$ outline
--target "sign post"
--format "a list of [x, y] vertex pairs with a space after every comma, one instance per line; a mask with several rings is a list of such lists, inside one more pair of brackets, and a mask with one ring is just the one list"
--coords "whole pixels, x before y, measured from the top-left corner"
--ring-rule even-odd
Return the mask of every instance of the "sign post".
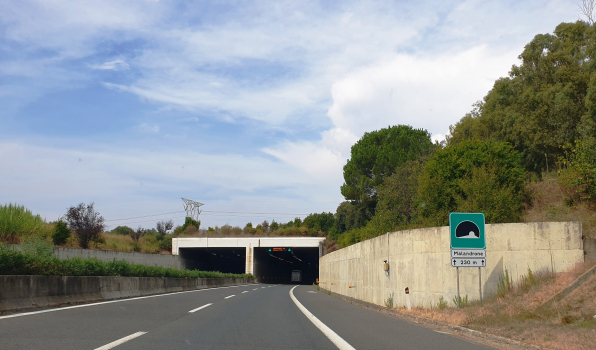
[[485, 220], [484, 213], [449, 213], [450, 239], [450, 245], [451, 251], [450, 258], [452, 267], [456, 267], [457, 274], [458, 306], [458, 310], [460, 306], [459, 275], [459, 267], [478, 267], [479, 271], [479, 285], [480, 301], [482, 304], [481, 275], [480, 267], [486, 267], [486, 250], [485, 227]]

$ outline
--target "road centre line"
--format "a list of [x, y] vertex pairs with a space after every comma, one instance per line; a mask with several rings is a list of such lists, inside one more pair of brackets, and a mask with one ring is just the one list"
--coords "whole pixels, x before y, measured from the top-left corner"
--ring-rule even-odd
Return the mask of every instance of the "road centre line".
[[236, 295], [231, 295], [226, 297], [223, 299], [227, 299], [235, 296]]
[[[0, 316], [0, 320], [3, 319], [25, 316], [44, 313], [65, 310], [86, 307], [114, 303], [136, 300], [150, 298], [180, 294], [221, 289], [229, 288], [234, 287], [240, 287], [238, 286], [227, 286], [224, 287], [207, 288], [187, 291], [167, 293], [147, 296], [130, 298], [124, 299], [113, 300], [101, 302], [86, 304], [51, 309], [21, 313], [3, 316]], [[248, 285], [240, 285], [243, 286], [250, 286]]]
[[254, 288], [256, 289], [253, 289], [253, 291], [256, 290], [258, 290], [258, 288]]
[[189, 311], [189, 313], [193, 313], [200, 310], [205, 308], [211, 305], [212, 305], [212, 303], [208, 303], [208, 304], [202, 306], [195, 309]]
[[101, 347], [94, 349], [97, 350], [108, 350], [113, 348], [128, 341], [147, 333], [148, 332], [137, 332], [135, 333], [130, 335], [122, 338], [111, 343], [105, 345]]
[[317, 318], [300, 303], [294, 295], [293, 290], [298, 286], [294, 286], [289, 293], [292, 299], [296, 305], [318, 329], [341, 350], [355, 350], [355, 348], [353, 347]]
[[241, 293], [246, 293], [250, 291], [244, 291]]

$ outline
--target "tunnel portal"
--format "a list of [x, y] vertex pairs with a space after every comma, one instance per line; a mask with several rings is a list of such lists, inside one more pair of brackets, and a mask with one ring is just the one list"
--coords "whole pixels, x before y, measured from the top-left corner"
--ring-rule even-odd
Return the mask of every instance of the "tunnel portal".
[[[318, 262], [322, 252], [322, 242], [326, 239], [322, 237], [266, 237], [262, 238], [244, 237], [236, 237], [214, 238], [202, 237], [204, 238], [173, 238], [172, 243], [172, 255], [180, 255], [186, 268], [208, 271], [219, 271], [225, 273], [252, 273], [260, 283], [293, 283], [312, 284], [318, 277]], [[300, 271], [301, 282], [292, 281], [292, 271]]]

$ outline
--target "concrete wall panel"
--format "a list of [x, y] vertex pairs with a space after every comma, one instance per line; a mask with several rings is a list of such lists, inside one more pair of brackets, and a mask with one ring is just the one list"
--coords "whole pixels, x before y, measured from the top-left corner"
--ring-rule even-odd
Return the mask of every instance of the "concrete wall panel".
[[[394, 305], [401, 306], [406, 304], [404, 289], [409, 286], [412, 305], [426, 307], [437, 304], [442, 295], [450, 304], [457, 293], [456, 269], [450, 266], [450, 236], [448, 227], [437, 227], [395, 232], [364, 241], [323, 256], [319, 263], [319, 277], [322, 287], [337, 293], [383, 306], [388, 297], [393, 293]], [[568, 270], [578, 263], [584, 261], [581, 222], [526, 223], [486, 225], [487, 253], [487, 267], [481, 270], [482, 295], [496, 294], [499, 279], [506, 270], [515, 282], [528, 273], [528, 267], [534, 272], [545, 270], [557, 272]], [[479, 298], [478, 268], [460, 268], [460, 294], [472, 300]], [[388, 275], [382, 268], [384, 260], [389, 260], [390, 268]]]

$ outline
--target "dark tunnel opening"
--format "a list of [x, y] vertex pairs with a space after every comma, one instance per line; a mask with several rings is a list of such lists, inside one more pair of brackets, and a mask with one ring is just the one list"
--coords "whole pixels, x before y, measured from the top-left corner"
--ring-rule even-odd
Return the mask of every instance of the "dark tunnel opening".
[[[291, 284], [311, 284], [315, 282], [318, 276], [319, 247], [310, 248], [300, 247], [298, 248], [254, 248], [254, 263], [255, 272], [254, 274], [260, 283]], [[291, 277], [294, 270], [300, 270], [301, 282], [292, 282]]]
[[242, 247], [230, 248], [181, 248], [179, 253], [184, 262], [185, 268], [191, 270], [196, 269], [204, 271], [218, 271], [224, 273], [244, 274], [246, 265], [246, 248]]

